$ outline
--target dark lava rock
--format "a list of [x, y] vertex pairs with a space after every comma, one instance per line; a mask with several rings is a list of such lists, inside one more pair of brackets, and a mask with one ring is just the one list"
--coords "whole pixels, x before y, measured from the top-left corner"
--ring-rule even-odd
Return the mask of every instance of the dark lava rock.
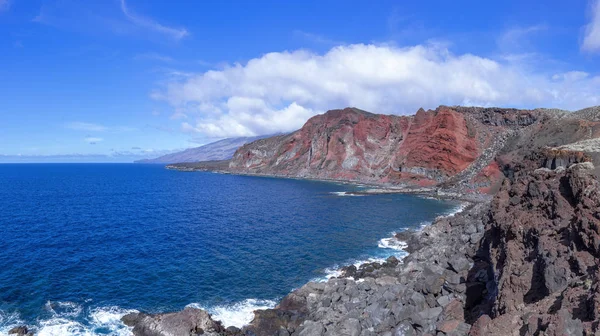
[[176, 336], [215, 335], [225, 335], [226, 331], [218, 321], [214, 321], [206, 311], [199, 309], [189, 307], [180, 312], [161, 314], [156, 314], [134, 313], [125, 315], [122, 320], [125, 324], [133, 328], [133, 334], [136, 336]]
[[19, 326], [11, 329], [8, 332], [9, 335], [26, 336], [33, 335], [33, 333], [29, 331], [28, 327], [26, 326]]
[[[543, 168], [532, 171], [516, 169], [512, 179], [506, 180], [492, 203], [484, 245], [498, 282], [490, 279], [487, 284], [480, 283], [467, 288], [468, 303], [471, 304], [487, 292], [497, 293], [489, 303], [491, 308], [485, 313], [490, 317], [481, 317], [477, 320], [475, 332], [488, 335], [536, 335], [542, 332], [547, 335], [594, 334], [600, 332], [598, 323], [600, 303], [600, 275], [597, 267], [600, 256], [600, 219], [597, 215], [600, 210], [600, 184], [593, 174], [593, 164], [585, 162], [554, 170]], [[507, 327], [507, 321], [519, 321], [518, 325]], [[485, 324], [478, 321], [492, 317], [491, 322]]]

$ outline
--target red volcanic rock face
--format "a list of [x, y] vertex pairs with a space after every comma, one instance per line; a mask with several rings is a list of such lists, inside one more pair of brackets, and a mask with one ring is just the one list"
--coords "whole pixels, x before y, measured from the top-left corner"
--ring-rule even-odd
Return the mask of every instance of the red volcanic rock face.
[[253, 173], [289, 176], [355, 180], [365, 176], [368, 180], [376, 180], [389, 174], [392, 161], [410, 121], [405, 117], [377, 115], [355, 109], [333, 110], [312, 118], [298, 131], [289, 135], [266, 139], [243, 146], [237, 151], [230, 165], [231, 170]]
[[[352, 108], [330, 111], [312, 118], [299, 130], [291, 134], [256, 141], [238, 149], [230, 164], [230, 169], [234, 172], [296, 177], [348, 180], [383, 183], [403, 183], [424, 186], [438, 184], [468, 168], [479, 156], [492, 137], [504, 131], [505, 126], [495, 124], [510, 123], [524, 118], [511, 114], [522, 113], [502, 111], [500, 118], [495, 110], [480, 120], [471, 111], [460, 112], [448, 107], [441, 107], [436, 110], [420, 110], [413, 116], [378, 115]], [[494, 120], [494, 125], [489, 124], [489, 119]]]
[[472, 182], [473, 186], [475, 187], [478, 192], [488, 194], [494, 194], [494, 190], [498, 188], [504, 176], [497, 161], [494, 161], [480, 171], [475, 177]]
[[476, 139], [477, 132], [474, 127], [469, 129], [465, 116], [446, 107], [443, 107], [434, 112], [418, 111], [407, 133], [406, 138], [399, 149], [399, 157], [402, 161], [397, 163], [402, 171], [426, 176], [427, 178], [440, 181], [446, 177], [454, 175], [464, 169], [476, 159], [479, 153], [479, 145]]

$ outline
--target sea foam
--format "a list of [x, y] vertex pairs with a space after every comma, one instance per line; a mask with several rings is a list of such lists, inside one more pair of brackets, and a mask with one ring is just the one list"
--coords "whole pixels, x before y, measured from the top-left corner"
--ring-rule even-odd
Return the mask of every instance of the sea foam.
[[254, 317], [254, 310], [258, 310], [274, 308], [277, 302], [270, 300], [246, 299], [246, 300], [233, 304], [217, 306], [210, 308], [206, 308], [201, 305], [194, 303], [187, 306], [206, 310], [211, 314], [213, 319], [220, 321], [227, 327], [232, 326], [240, 328], [250, 323]]
[[337, 192], [329, 192], [332, 194], [338, 196], [344, 196], [357, 197], [364, 196], [359, 194], [348, 192], [343, 191], [339, 191]]
[[334, 265], [333, 267], [327, 268], [324, 270], [325, 276], [314, 279], [312, 281], [319, 282], [324, 282], [332, 278], [342, 277], [342, 268], [346, 266], [353, 265], [358, 268], [362, 265], [368, 263], [382, 263], [386, 261], [386, 258], [372, 257], [366, 259], [356, 260], [342, 266], [338, 265]]
[[[98, 307], [85, 309], [82, 305], [72, 302], [48, 301], [45, 306], [46, 311], [50, 314], [49, 318], [38, 321], [37, 325], [28, 325], [35, 335], [42, 336], [130, 336], [132, 330], [121, 322], [121, 318], [125, 315], [137, 311], [124, 309], [115, 306], [109, 307]], [[17, 326], [25, 325], [26, 323], [22, 321], [17, 313], [8, 314], [0, 310], [0, 335], [8, 334], [9, 330]]]
[[398, 251], [403, 251], [409, 246], [404, 242], [399, 240], [394, 237], [389, 237], [391, 238], [385, 238], [381, 239], [378, 243], [378, 247], [381, 248], [388, 249], [392, 249]]
[[[396, 252], [388, 256], [394, 256], [401, 260], [408, 254], [405, 250], [408, 246], [406, 242], [398, 240], [395, 236], [397, 232], [393, 232], [389, 238], [383, 238], [378, 241], [378, 247], [382, 249], [394, 250]], [[324, 270], [325, 275], [319, 278], [313, 279], [313, 281], [320, 282], [324, 282], [332, 278], [342, 277], [342, 266], [336, 265]], [[438, 216], [436, 219], [455, 216], [465, 210], [470, 203], [462, 202], [452, 208], [442, 215]], [[352, 261], [344, 265], [345, 266], [353, 265], [358, 268], [363, 264], [376, 262], [381, 263], [385, 262], [387, 258], [379, 257], [373, 257], [364, 259]], [[422, 222], [420, 224], [419, 231], [431, 224], [431, 222]], [[352, 195], [346, 195], [345, 192], [334, 192], [334, 194], [340, 194], [340, 196], [354, 196]]]
[[[86, 309], [81, 305], [71, 302], [60, 302], [46, 302], [45, 309], [50, 313], [51, 317], [38, 321], [38, 325], [30, 326], [36, 335], [43, 336], [127, 336], [131, 335], [131, 329], [122, 323], [121, 318], [127, 314], [137, 312], [136, 310], [124, 309], [116, 306], [92, 308]], [[205, 309], [212, 315], [213, 319], [222, 321], [225, 326], [234, 326], [240, 328], [250, 323], [254, 317], [253, 310], [274, 308], [277, 302], [270, 300], [248, 299], [243, 301], [229, 305], [216, 306], [211, 308], [206, 308], [196, 304], [191, 304], [187, 306]], [[19, 317], [17, 313], [9, 314], [0, 310], [0, 334], [7, 334], [11, 328], [25, 324]]]
[[11, 313], [10, 313], [0, 310], [0, 334], [4, 335], [9, 333], [7, 332], [14, 327], [18, 326], [23, 324], [23, 322], [20, 318], [19, 314], [15, 312]]

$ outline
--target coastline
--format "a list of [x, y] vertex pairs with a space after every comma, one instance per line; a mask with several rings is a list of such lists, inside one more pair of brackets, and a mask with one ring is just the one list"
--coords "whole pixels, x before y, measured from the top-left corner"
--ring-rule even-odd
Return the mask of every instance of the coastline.
[[[54, 305], [69, 305], [93, 325], [88, 326], [54, 313], [50, 320], [40, 321], [42, 325], [33, 326], [31, 330], [38, 330], [41, 326], [45, 333], [56, 334], [70, 334], [77, 330], [84, 330], [89, 327], [112, 330], [120, 335], [127, 335], [133, 329], [122, 324], [121, 319], [128, 314], [139, 314], [137, 309], [126, 309], [118, 307], [97, 307], [92, 309], [70, 302], [48, 302], [47, 306]], [[250, 298], [227, 305], [211, 307], [208, 310], [215, 320], [226, 316], [228, 321], [243, 319], [245, 323], [234, 323], [230, 326], [241, 328], [251, 322], [254, 309], [266, 310], [274, 308], [281, 302], [282, 297], [269, 300], [258, 300]], [[304, 285], [315, 282], [325, 283], [331, 279], [341, 275], [342, 269], [353, 265], [349, 264], [333, 265], [325, 270], [325, 278], [311, 279]], [[381, 247], [383, 240], [394, 240], [396, 244], [404, 244], [394, 238], [395, 232], [387, 236], [382, 237], [378, 242], [380, 248], [390, 249], [389, 255], [401, 260], [405, 257], [397, 254], [406, 252], [402, 249], [394, 247]], [[372, 187], [376, 185], [352, 181], [338, 181], [310, 179], [314, 181], [341, 184], [348, 186], [367, 187]], [[359, 269], [365, 265], [376, 263], [383, 264], [387, 258], [372, 257], [365, 260], [357, 260], [352, 264]], [[390, 194], [403, 193], [401, 189], [397, 188], [383, 189], [378, 184], [378, 188], [364, 195]], [[461, 201], [450, 213], [438, 216], [435, 220], [451, 216], [463, 210]], [[7, 330], [24, 325], [22, 320], [15, 317]], [[186, 308], [207, 310], [203, 306], [191, 302]], [[250, 318], [240, 318], [240, 314], [251, 315]], [[433, 197], [419, 192], [418, 196]], [[288, 295], [292, 293], [297, 289], [291, 289]], [[443, 199], [457, 200], [449, 197]], [[295, 178], [299, 180], [307, 180], [300, 178]], [[422, 227], [416, 231], [424, 229]]]
[[165, 169], [188, 173], [197, 172], [220, 174], [239, 176], [245, 176], [266, 178], [285, 179], [322, 182], [349, 185], [357, 187], [367, 187], [367, 190], [347, 192], [347, 194], [352, 195], [389, 194], [409, 194], [446, 200], [455, 200], [473, 203], [488, 202], [493, 196], [479, 193], [473, 193], [455, 192], [439, 188], [423, 187], [419, 187], [408, 185], [399, 185], [384, 183], [377, 183], [368, 181], [319, 178], [288, 176], [286, 175], [233, 172], [226, 169], [215, 169], [212, 167], [198, 167], [176, 166], [171, 164], [165, 166]]
[[[326, 279], [313, 279], [299, 288], [292, 290], [273, 307], [263, 307], [255, 312], [253, 320], [242, 327], [225, 325], [210, 319], [214, 333], [208, 335], [268, 335], [277, 334], [277, 329], [294, 329], [289, 335], [319, 335], [318, 330], [309, 329], [308, 333], [296, 333], [299, 328], [305, 330], [304, 321], [308, 321], [312, 313], [323, 314], [323, 309], [333, 307], [338, 304], [369, 302], [368, 297], [374, 294], [364, 290], [365, 297], [359, 300], [349, 298], [347, 303], [342, 296], [336, 300], [337, 295], [326, 290], [334, 288], [336, 293], [345, 292], [350, 288], [369, 286], [379, 287], [384, 283], [384, 292], [390, 290], [389, 286], [395, 286], [395, 290], [406, 290], [405, 296], [410, 292], [411, 297], [403, 297], [399, 291], [392, 301], [399, 302], [405, 316], [408, 312], [416, 316], [408, 316], [412, 319], [437, 319], [447, 304], [464, 305], [466, 298], [466, 286], [460, 279], [466, 279], [468, 271], [474, 263], [468, 257], [473, 255], [477, 245], [483, 236], [484, 224], [466, 226], [469, 233], [465, 240], [464, 221], [474, 216], [480, 218], [481, 213], [488, 207], [489, 201], [485, 199], [461, 198], [459, 204], [455, 210], [445, 215], [439, 216], [431, 223], [416, 230], [407, 230], [393, 233], [391, 237], [384, 237], [379, 240], [379, 248], [384, 241], [391, 245], [383, 247], [407, 254], [399, 258], [393, 255], [385, 259], [373, 259], [358, 261], [352, 265], [348, 265], [332, 268]], [[193, 309], [202, 308], [192, 305], [180, 312], [151, 315], [140, 313], [131, 314], [123, 317], [123, 321], [134, 329], [134, 335], [145, 335], [144, 330], [167, 317], [189, 315]], [[443, 289], [438, 279], [439, 288], [432, 290], [437, 294], [427, 296], [418, 288], [423, 281], [430, 282], [437, 276], [452, 278], [451, 287]], [[405, 193], [395, 188], [391, 190], [379, 188], [372, 195], [383, 193]], [[309, 306], [316, 303], [313, 309], [304, 310], [298, 308], [297, 300]], [[450, 225], [455, 229], [448, 232], [443, 227], [457, 221], [461, 225]], [[443, 194], [443, 199], [460, 200], [454, 195]], [[346, 181], [345, 184], [366, 186], [363, 182]], [[446, 252], [455, 250], [459, 254], [452, 256], [445, 256]], [[465, 329], [471, 327], [460, 323], [455, 327]], [[329, 323], [334, 323], [336, 314], [331, 314]], [[413, 328], [414, 323], [410, 323], [401, 328]], [[418, 315], [421, 310], [427, 311], [427, 316]], [[432, 197], [432, 195], [420, 192], [423, 197]], [[419, 278], [415, 272], [423, 275], [425, 279]], [[418, 299], [416, 303], [413, 299], [415, 294]], [[446, 264], [456, 266], [439, 267]], [[405, 308], [406, 303], [413, 308]], [[428, 325], [436, 325], [435, 320]], [[437, 261], [431, 266], [432, 259]], [[357, 315], [357, 321], [363, 322]], [[390, 309], [384, 314], [391, 314]], [[377, 334], [382, 332], [372, 329]], [[328, 180], [324, 182], [339, 182]]]
[[[529, 247], [543, 239], [552, 249], [563, 249], [566, 245], [548, 227], [563, 229], [587, 235], [593, 242], [597, 237], [593, 230], [597, 225], [600, 186], [593, 173], [594, 165], [588, 161], [554, 169], [543, 168], [529, 168], [506, 180], [492, 202], [469, 202], [461, 211], [437, 218], [430, 224], [419, 230], [397, 232], [394, 238], [405, 243], [398, 246], [409, 253], [401, 262], [396, 257], [380, 262], [369, 262], [343, 267], [337, 276], [324, 282], [310, 281], [281, 299], [275, 308], [258, 309], [251, 323], [241, 328], [225, 327], [202, 309], [190, 307], [174, 313], [148, 314], [134, 312], [117, 319], [128, 325], [123, 334], [140, 336], [161, 335], [195, 335], [201, 330], [204, 335], [238, 336], [277, 335], [299, 336], [312, 335], [485, 335], [516, 335], [527, 327], [534, 335], [548, 327], [540, 319], [557, 322], [550, 326], [559, 334], [583, 334], [583, 330], [594, 330], [597, 326], [592, 324], [594, 311], [576, 311], [581, 307], [592, 307], [600, 292], [590, 275], [565, 278], [564, 270], [568, 270], [566, 257], [574, 254], [544, 254], [551, 263], [550, 272], [541, 273], [527, 264], [519, 263], [500, 264], [497, 257], [506, 254], [510, 247], [516, 255], [512, 260], [530, 255]], [[540, 273], [545, 283], [554, 286], [551, 293], [542, 292], [540, 301], [512, 304], [526, 297], [527, 286], [516, 286], [507, 277], [514, 273], [514, 267], [529, 266], [525, 279], [528, 283]], [[582, 272], [590, 262], [597, 262], [595, 251], [579, 250], [577, 256], [576, 272]], [[544, 217], [549, 208], [561, 218], [572, 216], [581, 227]], [[492, 309], [508, 300], [510, 311], [499, 314]], [[515, 223], [522, 223], [518, 230], [530, 230], [514, 238]], [[551, 310], [557, 302], [568, 305], [557, 311]], [[575, 235], [567, 246], [578, 248]], [[573, 302], [562, 301], [563, 297], [577, 298]]]

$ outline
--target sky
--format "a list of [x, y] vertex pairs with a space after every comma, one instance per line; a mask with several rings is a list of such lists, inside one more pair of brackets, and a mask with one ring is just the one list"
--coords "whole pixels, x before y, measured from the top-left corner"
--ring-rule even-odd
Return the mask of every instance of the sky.
[[309, 117], [333, 109], [351, 106], [383, 114], [414, 114], [418, 108], [432, 109], [440, 105], [469, 105], [529, 108], [543, 107], [575, 110], [600, 104], [600, 1], [578, 0], [432, 1], [312, 1], [226, 1], [90, 0], [0, 0], [0, 162], [128, 162], [197, 146], [228, 137], [260, 135], [298, 130]]

